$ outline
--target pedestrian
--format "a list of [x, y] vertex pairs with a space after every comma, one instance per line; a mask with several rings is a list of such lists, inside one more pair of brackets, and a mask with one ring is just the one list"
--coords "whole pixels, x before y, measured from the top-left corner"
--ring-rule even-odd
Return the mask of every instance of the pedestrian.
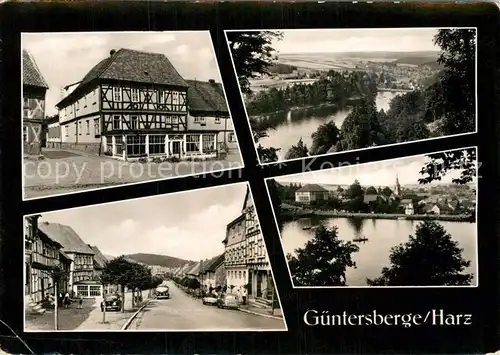
[[247, 288], [245, 287], [243, 287], [242, 294], [242, 304], [245, 305], [246, 305], [247, 295]]
[[64, 296], [64, 301], [63, 301], [65, 309], [66, 307], [67, 309], [70, 303], [70, 297], [68, 292], [66, 292]]
[[240, 287], [238, 287], [237, 290], [237, 296], [238, 302], [241, 302], [241, 294]]
[[79, 293], [78, 296], [78, 304], [77, 308], [80, 309], [82, 309], [83, 301], [83, 297], [81, 293]]

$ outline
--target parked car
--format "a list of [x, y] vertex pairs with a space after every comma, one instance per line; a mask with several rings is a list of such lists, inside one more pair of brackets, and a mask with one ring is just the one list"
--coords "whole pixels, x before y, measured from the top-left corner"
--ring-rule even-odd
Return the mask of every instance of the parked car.
[[237, 308], [239, 307], [239, 303], [237, 295], [227, 293], [229, 294], [223, 294], [217, 301], [217, 306], [220, 308]]
[[169, 291], [169, 287], [167, 286], [161, 285], [156, 288], [156, 298], [159, 299], [169, 299], [170, 297]]
[[103, 300], [100, 305], [102, 313], [104, 310], [104, 301], [106, 305], [106, 311], [121, 311], [122, 301], [119, 295], [113, 294], [105, 296], [105, 301]]
[[218, 296], [217, 295], [212, 293], [209, 293], [205, 295], [206, 296], [202, 298], [202, 303], [205, 305], [216, 305], [218, 300]]

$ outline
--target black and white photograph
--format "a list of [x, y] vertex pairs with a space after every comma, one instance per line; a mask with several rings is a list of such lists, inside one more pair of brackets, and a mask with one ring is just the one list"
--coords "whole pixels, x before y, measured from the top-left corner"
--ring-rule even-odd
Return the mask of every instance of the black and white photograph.
[[29, 199], [64, 194], [86, 190], [239, 168], [243, 165], [209, 31], [175, 31], [171, 32], [124, 32], [22, 33], [22, 90], [24, 198]]
[[25, 332], [59, 331], [286, 331], [287, 328], [251, 192], [246, 182], [210, 188], [25, 216], [25, 277], [24, 288]]
[[325, 29], [225, 31], [240, 89], [259, 158], [262, 164], [397, 144], [476, 132], [476, 28], [404, 28], [372, 29]]
[[266, 180], [280, 234], [281, 241], [294, 287], [417, 287], [478, 286], [477, 231], [476, 212], [478, 167], [475, 148], [470, 148], [395, 159], [372, 163], [347, 165], [341, 167], [285, 176]]

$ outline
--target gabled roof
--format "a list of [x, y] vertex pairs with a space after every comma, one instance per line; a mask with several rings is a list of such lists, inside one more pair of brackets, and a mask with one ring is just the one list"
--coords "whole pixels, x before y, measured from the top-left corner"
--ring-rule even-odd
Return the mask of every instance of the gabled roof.
[[228, 114], [229, 112], [223, 89], [222, 83], [210, 82], [191, 80], [186, 80], [189, 86], [188, 91], [188, 105], [190, 111], [216, 112]]
[[23, 50], [23, 55], [22, 59], [23, 67], [23, 85], [32, 86], [45, 89], [49, 88], [47, 83], [40, 71], [33, 57], [27, 50]]
[[59, 252], [60, 256], [69, 261], [73, 260], [66, 254], [61, 250], [59, 250]]
[[104, 268], [106, 265], [108, 261], [107, 259], [98, 248], [97, 246], [88, 245], [94, 252], [94, 260], [97, 265], [102, 268]]
[[327, 192], [328, 190], [317, 184], [308, 184], [306, 185], [305, 185], [296, 191], [297, 192]]
[[198, 275], [200, 268], [200, 262], [198, 262], [188, 270], [186, 272], [187, 275]]
[[224, 254], [221, 254], [209, 260], [205, 266], [203, 268], [203, 273], [211, 272], [215, 272], [218, 267], [224, 263]]
[[246, 192], [245, 196], [242, 209], [242, 213], [247, 207], [249, 207], [247, 202], [251, 203], [253, 206], [253, 202], [252, 197], [250, 193], [250, 189], [248, 185], [247, 186]]
[[123, 48], [116, 51], [111, 51], [110, 56], [102, 60], [91, 69], [85, 76], [75, 90], [55, 106], [59, 106], [68, 100], [72, 97], [77, 97], [86, 86], [97, 79], [105, 79], [144, 83], [162, 85], [168, 85], [187, 88], [189, 86], [164, 54], [145, 52]]
[[75, 253], [88, 254], [95, 255], [94, 251], [85, 243], [71, 227], [57, 223], [39, 222], [38, 227], [41, 231], [54, 240], [61, 244], [63, 248], [65, 253]]

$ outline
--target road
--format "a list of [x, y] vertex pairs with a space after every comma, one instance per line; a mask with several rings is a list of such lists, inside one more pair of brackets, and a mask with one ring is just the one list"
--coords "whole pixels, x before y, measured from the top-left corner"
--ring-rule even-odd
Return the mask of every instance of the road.
[[274, 319], [247, 313], [237, 310], [220, 309], [215, 306], [203, 305], [200, 299], [193, 298], [185, 293], [171, 282], [169, 284], [171, 299], [154, 300], [137, 316], [128, 329], [129, 330], [153, 330], [162, 331], [177, 330], [194, 331], [198, 330], [211, 331], [240, 331], [244, 330], [248, 331], [267, 330], [286, 330], [283, 320]]

